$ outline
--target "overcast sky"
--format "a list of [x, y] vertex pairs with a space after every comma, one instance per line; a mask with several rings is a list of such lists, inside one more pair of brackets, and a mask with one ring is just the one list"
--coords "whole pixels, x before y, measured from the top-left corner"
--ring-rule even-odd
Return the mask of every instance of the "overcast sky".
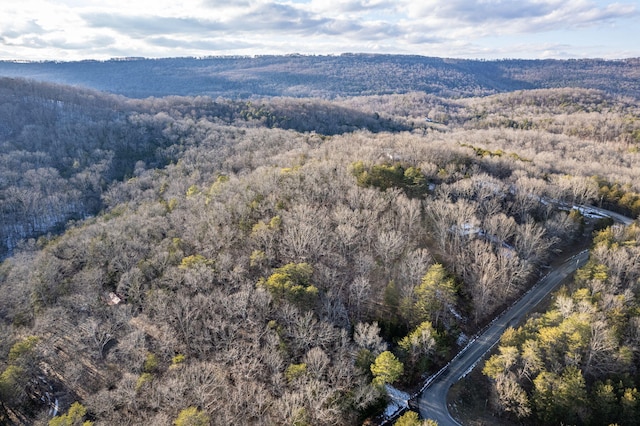
[[0, 59], [57, 60], [105, 59], [117, 57], [158, 57], [277, 54], [337, 54], [347, 52], [392, 53], [461, 58], [571, 58], [594, 57], [612, 59], [640, 56], [640, 5], [638, 0], [603, 1], [597, 0], [270, 0], [2, 0], [0, 7]]

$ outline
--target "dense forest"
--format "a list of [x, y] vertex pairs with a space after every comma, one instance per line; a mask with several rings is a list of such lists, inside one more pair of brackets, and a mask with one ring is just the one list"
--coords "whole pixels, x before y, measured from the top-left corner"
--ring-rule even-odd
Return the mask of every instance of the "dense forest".
[[555, 297], [551, 309], [531, 319], [524, 325], [516, 329], [511, 328], [502, 336], [498, 354], [492, 356], [485, 364], [483, 372], [492, 379], [492, 401], [498, 413], [530, 424], [601, 424], [605, 421], [622, 425], [636, 425], [640, 423], [637, 358], [640, 336], [640, 316], [637, 303], [638, 279], [640, 275], [640, 230], [636, 224], [628, 228], [611, 227], [597, 233], [589, 262], [577, 272], [573, 283], [564, 287]]
[[[494, 389], [495, 412], [519, 422], [555, 424], [563, 422], [636, 424], [638, 406], [638, 312], [640, 301], [637, 225], [624, 230], [587, 214], [581, 205], [594, 203], [636, 218], [640, 212], [640, 112], [636, 100], [596, 89], [559, 88], [530, 90], [457, 99], [418, 92], [325, 99], [274, 97], [247, 100], [180, 96], [140, 99], [18, 79], [1, 79], [0, 84], [0, 234], [4, 259], [0, 266], [0, 422], [20, 424], [244, 424], [355, 425], [378, 416], [386, 403], [385, 382], [408, 390], [446, 363], [469, 338], [542, 276], [552, 260], [573, 254], [598, 228], [589, 262], [558, 295], [551, 310], [504, 336], [499, 352], [484, 367]], [[577, 401], [594, 401], [588, 410], [576, 410]], [[561, 399], [564, 382], [577, 383]]]
[[71, 219], [77, 220], [97, 213], [104, 207], [100, 197], [111, 182], [133, 177], [142, 170], [160, 167], [179, 160], [183, 152], [184, 134], [180, 129], [170, 130], [176, 123], [168, 113], [180, 118], [196, 106], [192, 120], [208, 119], [229, 124], [239, 121], [244, 126], [264, 125], [307, 131], [317, 131], [325, 135], [364, 129], [374, 132], [408, 130], [411, 125], [391, 117], [384, 118], [355, 110], [351, 107], [331, 104], [325, 101], [285, 99], [267, 105], [262, 102], [214, 101], [208, 98], [168, 98], [156, 100], [136, 101], [86, 90], [71, 90], [67, 87], [12, 79], [0, 79], [0, 106], [2, 113], [0, 125], [0, 198], [3, 202], [0, 208], [0, 260], [22, 239], [62, 228]]
[[446, 97], [482, 96], [519, 90], [550, 88], [581, 88], [602, 90], [612, 94], [630, 96], [636, 99], [640, 96], [640, 71], [638, 58], [619, 60], [588, 59], [572, 60], [472, 60], [404, 55], [346, 54], [339, 55], [303, 55], [236, 57], [168, 58], [157, 59], [123, 58], [104, 61], [54, 62], [24, 62], [0, 61], [0, 76], [33, 78], [42, 81], [83, 86], [136, 98], [159, 97], [172, 95], [224, 97], [233, 99], [271, 96], [335, 98], [368, 95], [401, 94], [419, 91]]

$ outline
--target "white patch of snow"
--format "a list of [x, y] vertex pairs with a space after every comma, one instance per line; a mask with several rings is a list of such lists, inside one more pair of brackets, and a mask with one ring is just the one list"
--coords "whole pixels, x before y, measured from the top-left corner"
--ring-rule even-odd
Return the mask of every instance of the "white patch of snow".
[[407, 393], [399, 390], [388, 384], [385, 384], [385, 389], [391, 401], [387, 406], [384, 413], [385, 417], [389, 418], [399, 411], [405, 408], [408, 408], [408, 400], [412, 397]]

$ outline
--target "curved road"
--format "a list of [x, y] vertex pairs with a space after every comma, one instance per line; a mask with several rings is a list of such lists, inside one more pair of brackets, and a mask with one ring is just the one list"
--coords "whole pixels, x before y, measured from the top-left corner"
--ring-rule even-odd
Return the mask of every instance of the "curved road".
[[[585, 250], [569, 259], [542, 279], [513, 305], [497, 317], [483, 332], [473, 339], [441, 370], [426, 383], [416, 402], [421, 418], [437, 420], [439, 426], [460, 425], [450, 414], [447, 407], [447, 395], [451, 386], [471, 371], [478, 363], [498, 342], [505, 329], [509, 326], [518, 324], [522, 319], [567, 277], [585, 264], [588, 258], [588, 251]], [[601, 215], [610, 217], [615, 221], [628, 226], [633, 220], [613, 212], [589, 206], [580, 206]]]

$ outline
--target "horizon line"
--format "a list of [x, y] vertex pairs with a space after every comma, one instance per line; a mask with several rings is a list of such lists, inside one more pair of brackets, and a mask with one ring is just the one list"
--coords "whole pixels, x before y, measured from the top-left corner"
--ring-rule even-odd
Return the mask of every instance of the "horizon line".
[[220, 55], [184, 56], [147, 57], [141, 56], [129, 56], [113, 57], [106, 59], [101, 59], [91, 58], [67, 60], [59, 59], [8, 59], [0, 58], [0, 62], [20, 64], [69, 63], [95, 62], [99, 63], [114, 62], [125, 62], [180, 59], [205, 60], [214, 59], [247, 59], [270, 58], [294, 58], [298, 57], [309, 58], [321, 58], [358, 56], [381, 57], [410, 57], [461, 61], [480, 62], [523, 61], [554, 61], [567, 62], [588, 61], [621, 62], [640, 59], [640, 56], [614, 58], [592, 57], [568, 58], [536, 58], [512, 57], [490, 59], [484, 58], [468, 58], [437, 56], [429, 56], [417, 54], [401, 53], [381, 53], [359, 52], [326, 53], [322, 54], [304, 53], [295, 53], [272, 54]]

